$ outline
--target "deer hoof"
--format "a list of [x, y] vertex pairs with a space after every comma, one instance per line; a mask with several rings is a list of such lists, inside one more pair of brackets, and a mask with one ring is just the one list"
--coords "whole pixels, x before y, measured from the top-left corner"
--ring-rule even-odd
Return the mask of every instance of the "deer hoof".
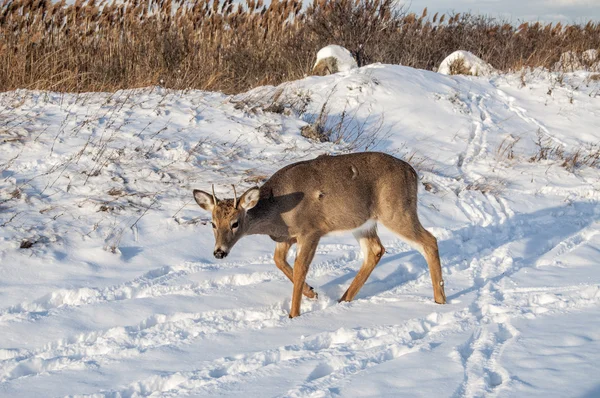
[[318, 293], [313, 289], [315, 288], [310, 287], [310, 289], [303, 294], [308, 298], [313, 299], [318, 299]]

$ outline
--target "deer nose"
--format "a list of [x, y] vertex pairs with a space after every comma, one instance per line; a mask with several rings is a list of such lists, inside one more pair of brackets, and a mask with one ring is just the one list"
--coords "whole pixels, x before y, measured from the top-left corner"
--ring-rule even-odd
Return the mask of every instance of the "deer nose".
[[216, 249], [214, 252], [214, 256], [219, 259], [221, 259], [227, 256], [228, 254], [228, 253], [221, 249]]

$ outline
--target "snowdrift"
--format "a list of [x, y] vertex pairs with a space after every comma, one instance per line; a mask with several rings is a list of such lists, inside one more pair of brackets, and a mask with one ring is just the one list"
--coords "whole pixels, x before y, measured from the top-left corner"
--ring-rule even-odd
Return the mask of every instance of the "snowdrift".
[[478, 76], [486, 76], [492, 74], [495, 70], [492, 66], [470, 52], [462, 50], [459, 50], [452, 53], [442, 61], [437, 72], [446, 75], [453, 75], [458, 74]]
[[[600, 88], [588, 73], [556, 74], [539, 71], [490, 77], [451, 76], [399, 66], [374, 65], [324, 77], [312, 77], [235, 96], [199, 91], [176, 91], [154, 88], [95, 94], [62, 94], [21, 90], [0, 94], [0, 285], [0, 395], [26, 397], [49, 396], [257, 396], [590, 396], [597, 393], [596, 366], [600, 357], [600, 271], [597, 261], [600, 244], [600, 174], [595, 160], [600, 139]], [[260, 182], [284, 165], [323, 154], [367, 149], [384, 151], [406, 159], [418, 169], [422, 181], [418, 212], [424, 225], [438, 238], [449, 304], [433, 304], [430, 277], [423, 256], [385, 230], [379, 231], [387, 252], [353, 303], [336, 303], [361, 265], [360, 247], [350, 234], [322, 239], [307, 280], [318, 291], [319, 300], [304, 300], [302, 317], [288, 320], [291, 284], [272, 262], [273, 243], [268, 237], [252, 236], [239, 241], [225, 262], [214, 259], [210, 217], [193, 202], [192, 188], [208, 190], [213, 182], [219, 197], [232, 197], [230, 183], [241, 191]], [[328, 139], [321, 143], [301, 136], [302, 127], [317, 125]], [[561, 377], [548, 378], [548, 368]]]
[[318, 51], [316, 61], [313, 67], [313, 73], [319, 75], [326, 75], [341, 72], [346, 72], [357, 67], [357, 62], [349, 51], [345, 48], [338, 45], [329, 45]]

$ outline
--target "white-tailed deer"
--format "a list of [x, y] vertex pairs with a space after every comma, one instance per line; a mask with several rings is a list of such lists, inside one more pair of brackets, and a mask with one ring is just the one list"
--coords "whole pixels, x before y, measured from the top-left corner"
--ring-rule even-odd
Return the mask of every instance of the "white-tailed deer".
[[[219, 199], [213, 194], [194, 189], [194, 197], [199, 206], [212, 213], [212, 225], [216, 241], [214, 253], [216, 258], [224, 258], [241, 237], [254, 234], [269, 235], [276, 243], [274, 258], [275, 263], [293, 283], [293, 290], [290, 317], [299, 316], [302, 294], [310, 298], [317, 296], [312, 287], [305, 283], [306, 275], [321, 237], [333, 231], [352, 231], [359, 241], [364, 254], [364, 263], [340, 301], [351, 301], [362, 287], [385, 251], [376, 232], [377, 221], [420, 250], [427, 261], [431, 275], [435, 303], [444, 304], [446, 300], [436, 238], [421, 226], [417, 213], [417, 198], [418, 180], [416, 172], [408, 163], [383, 153], [370, 152], [335, 156], [320, 156], [315, 159], [289, 165], [276, 172], [262, 187], [249, 189], [238, 199], [234, 189], [234, 199]], [[288, 251], [295, 242], [298, 247], [293, 269], [286, 261]]]

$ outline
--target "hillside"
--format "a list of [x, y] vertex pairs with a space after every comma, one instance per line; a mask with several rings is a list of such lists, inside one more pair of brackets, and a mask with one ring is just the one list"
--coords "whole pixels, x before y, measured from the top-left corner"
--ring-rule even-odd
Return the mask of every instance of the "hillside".
[[[331, 76], [311, 77], [234, 96], [193, 90], [173, 91], [157, 87], [111, 93], [64, 94], [23, 90], [0, 93], [0, 396], [83, 396], [106, 397], [163, 396], [375, 396], [470, 397], [493, 396], [598, 396], [600, 389], [594, 370], [600, 358], [600, 172], [600, 82], [585, 71], [566, 74], [539, 71], [486, 77], [447, 76], [401, 66], [376, 64]], [[194, 203], [190, 190], [214, 187], [219, 197], [232, 197], [230, 183], [240, 191], [261, 182], [284, 165], [326, 153], [366, 150], [384, 151], [410, 161], [421, 175], [419, 214], [424, 225], [438, 238], [449, 305], [434, 305], [427, 266], [420, 254], [382, 228], [380, 234], [387, 252], [353, 303], [336, 303], [362, 263], [359, 245], [351, 235], [323, 238], [306, 280], [319, 292], [319, 300], [303, 300], [303, 316], [288, 320], [292, 285], [272, 262], [273, 242], [266, 236], [241, 239], [225, 261], [214, 259], [210, 217]], [[328, 133], [331, 142], [316, 142], [300, 135], [310, 124], [318, 134]]]

